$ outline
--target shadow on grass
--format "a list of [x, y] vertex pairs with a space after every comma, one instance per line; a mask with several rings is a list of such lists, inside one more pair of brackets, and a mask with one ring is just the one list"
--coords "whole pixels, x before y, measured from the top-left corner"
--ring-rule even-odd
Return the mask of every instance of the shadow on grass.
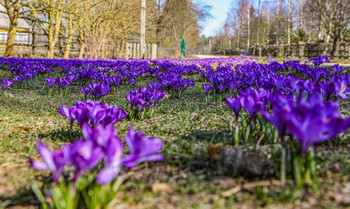
[[208, 177], [217, 176], [241, 177], [249, 179], [257, 178], [262, 179], [274, 177], [276, 174], [276, 168], [275, 164], [272, 160], [268, 159], [267, 154], [258, 149], [256, 149], [251, 145], [235, 147], [233, 144], [231, 131], [227, 130], [217, 131], [197, 130], [181, 136], [177, 143], [178, 146], [176, 151], [165, 153], [167, 158], [164, 163], [178, 167], [183, 170], [196, 173], [205, 173]]
[[[39, 207], [40, 203], [29, 185], [25, 185], [23, 186], [17, 190], [16, 194], [7, 196], [5, 195], [0, 195], [0, 208], [13, 208], [24, 207], [35, 206]], [[39, 175], [35, 178], [37, 182], [41, 182], [42, 186], [40, 188], [41, 191], [47, 191], [51, 182], [52, 182], [52, 178], [51, 176], [43, 175]]]
[[49, 139], [53, 141], [58, 141], [63, 142], [70, 143], [80, 138], [81, 136], [81, 131], [74, 130], [70, 131], [68, 127], [67, 129], [62, 128], [61, 130], [56, 130], [45, 133], [39, 134], [39, 138], [44, 138]]

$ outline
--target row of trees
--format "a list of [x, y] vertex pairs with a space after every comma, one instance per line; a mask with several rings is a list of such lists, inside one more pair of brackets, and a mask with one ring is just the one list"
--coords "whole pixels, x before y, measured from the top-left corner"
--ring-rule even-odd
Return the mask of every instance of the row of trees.
[[[18, 18], [24, 18], [32, 22], [32, 27], [39, 26], [46, 36], [48, 41], [47, 58], [53, 58], [55, 46], [60, 36], [65, 39], [64, 58], [68, 58], [70, 53], [73, 40], [77, 40], [80, 44], [79, 57], [81, 59], [86, 51], [88, 56], [93, 58], [120, 57], [126, 42], [139, 42], [140, 30], [141, 0], [1, 0], [0, 2], [6, 8], [10, 21], [10, 25], [6, 49], [5, 56], [14, 56], [15, 37], [17, 29]], [[209, 15], [210, 6], [191, 0], [148, 0], [146, 10], [146, 42], [151, 43], [158, 43], [163, 47], [172, 47], [180, 51], [180, 37], [183, 36], [188, 42], [187, 48], [195, 47], [201, 30], [201, 24]]]
[[299, 41], [319, 43], [324, 42], [328, 43], [333, 42], [333, 56], [336, 49], [337, 42], [342, 41], [349, 35], [350, 13], [350, 0], [273, 0], [269, 1], [261, 0], [237, 0], [232, 2], [227, 15], [226, 21], [215, 37], [214, 50], [219, 50], [223, 47], [231, 48], [246, 49], [253, 45], [258, 46], [298, 43]]

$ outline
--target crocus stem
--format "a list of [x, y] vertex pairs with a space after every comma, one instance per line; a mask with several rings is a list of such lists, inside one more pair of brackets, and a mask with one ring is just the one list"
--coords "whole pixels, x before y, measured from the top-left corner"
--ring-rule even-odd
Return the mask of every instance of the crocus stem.
[[151, 111], [150, 118], [154, 118], [153, 117], [155, 106], [154, 106]]
[[[275, 130], [274, 143], [277, 143], [278, 134], [278, 130], [276, 128]], [[282, 144], [283, 144], [283, 138], [282, 140]], [[282, 145], [282, 146], [283, 146], [284, 145]]]
[[144, 119], [144, 114], [145, 110], [142, 111], [141, 119]]
[[249, 138], [250, 132], [250, 128], [251, 124], [250, 121], [247, 127], [245, 139], [245, 143], [247, 143]]
[[117, 181], [114, 182], [113, 187], [113, 191], [116, 192], [117, 192], [117, 191], [119, 188], [121, 184], [126, 176], [127, 170], [125, 171], [118, 177]]
[[282, 153], [281, 166], [281, 179], [282, 185], [285, 185], [286, 181], [286, 151], [285, 146], [282, 146], [281, 155]]
[[73, 123], [70, 124], [70, 128], [69, 135], [71, 141], [72, 139], [72, 133]]
[[235, 134], [234, 141], [236, 147], [240, 146], [239, 145], [239, 141], [238, 132], [239, 129], [238, 128], [238, 118], [236, 118]]

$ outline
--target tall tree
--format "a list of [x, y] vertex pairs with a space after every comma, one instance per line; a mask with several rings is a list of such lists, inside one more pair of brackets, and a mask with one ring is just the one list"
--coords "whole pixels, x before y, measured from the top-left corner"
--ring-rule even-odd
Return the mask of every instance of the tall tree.
[[[31, 4], [30, 5], [30, 6], [32, 10], [32, 14], [38, 21], [42, 29], [45, 33], [48, 39], [47, 57], [49, 58], [53, 58], [54, 56], [54, 51], [55, 45], [59, 37], [60, 30], [61, 28], [61, 24], [65, 7], [65, 4], [66, 0], [37, 0]], [[42, 10], [39, 14], [39, 12], [35, 10], [37, 8], [42, 8]]]
[[319, 22], [319, 26], [321, 30], [323, 29], [326, 33], [326, 35], [333, 39], [333, 45], [331, 53], [331, 58], [334, 58], [334, 56], [338, 43], [348, 27], [350, 23], [350, 0], [308, 0], [306, 6], [310, 14], [315, 14], [317, 17]]
[[211, 7], [207, 5], [197, 3], [192, 0], [166, 0], [163, 5], [161, 18], [160, 19], [160, 32], [162, 36], [163, 41], [169, 43], [176, 48], [178, 56], [180, 55], [180, 37], [183, 36], [185, 40], [191, 44], [186, 44], [186, 47], [190, 48], [196, 46], [198, 41], [201, 27], [200, 23], [210, 16], [209, 12]]
[[1, 2], [6, 9], [7, 13], [9, 17], [9, 27], [8, 38], [6, 44], [5, 58], [6, 57], [10, 57], [14, 55], [14, 50], [16, 31], [17, 33], [18, 20], [20, 13], [20, 9], [22, 5], [20, 0], [14, 0], [16, 1], [8, 0], [3, 0], [5, 1], [1, 1]]

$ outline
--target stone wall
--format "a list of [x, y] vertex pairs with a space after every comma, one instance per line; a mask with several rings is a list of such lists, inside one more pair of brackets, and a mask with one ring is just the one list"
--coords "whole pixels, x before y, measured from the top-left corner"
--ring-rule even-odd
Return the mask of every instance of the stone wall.
[[[15, 56], [24, 57], [31, 57], [29, 56], [36, 57], [46, 57], [48, 45], [46, 44], [35, 44], [34, 47], [32, 45], [26, 44], [22, 44], [24, 45], [15, 45], [15, 50], [14, 48]], [[70, 52], [70, 56], [73, 57], [77, 57], [79, 53], [79, 47], [76, 43], [72, 43], [72, 46]], [[63, 56], [64, 50], [64, 45], [59, 45], [58, 42], [55, 46], [54, 53]], [[6, 49], [6, 45], [0, 45], [0, 54], [2, 57]]]
[[[287, 45], [272, 46], [260, 47], [253, 47], [249, 48], [249, 55], [263, 57], [269, 56], [274, 57], [284, 57], [288, 56], [292, 58], [303, 58], [314, 57], [320, 55], [330, 55], [333, 47], [333, 43], [325, 44], [327, 43], [321, 44], [316, 44], [301, 42], [297, 44]], [[350, 42], [341, 42], [343, 43], [338, 43], [337, 48], [335, 54], [335, 59], [350, 59]]]

